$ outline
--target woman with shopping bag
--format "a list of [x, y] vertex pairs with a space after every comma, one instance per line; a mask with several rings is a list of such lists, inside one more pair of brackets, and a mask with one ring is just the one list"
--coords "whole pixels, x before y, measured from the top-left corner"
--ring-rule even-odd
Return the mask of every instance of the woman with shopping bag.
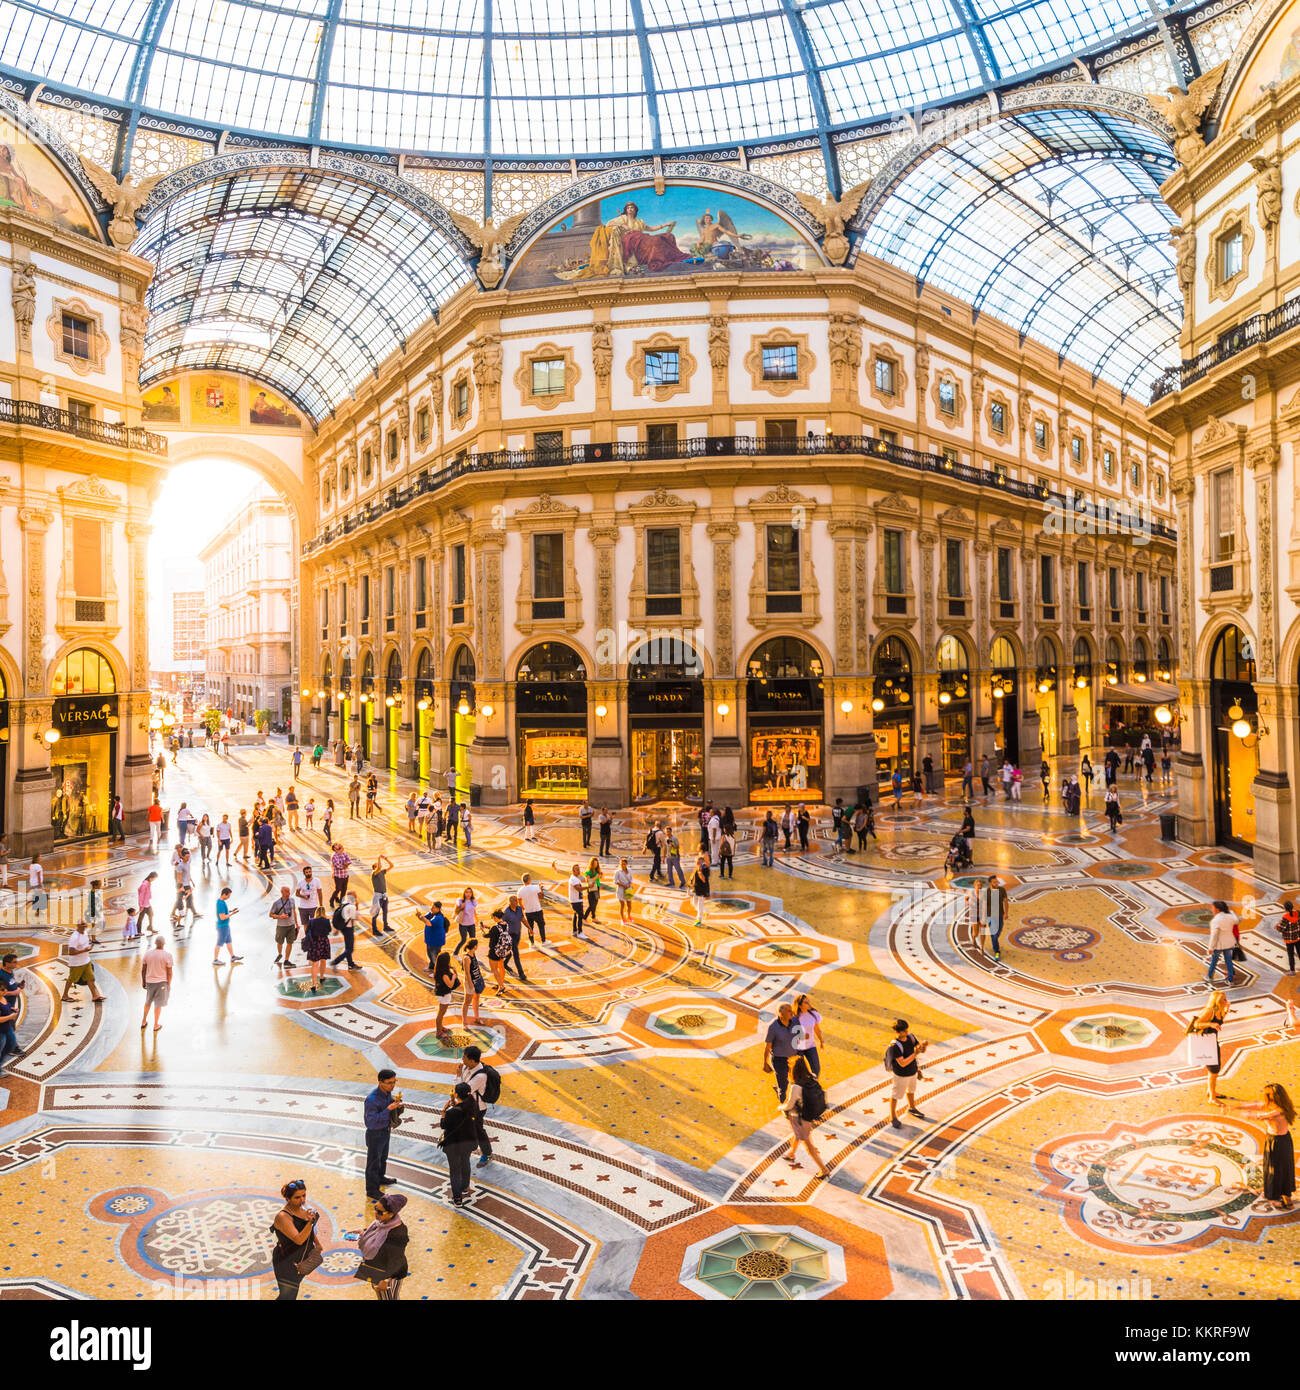
[[1221, 1064], [1219, 1033], [1227, 1016], [1230, 1006], [1225, 993], [1215, 990], [1204, 1008], [1189, 1024], [1187, 1031], [1187, 1051], [1188, 1065], [1205, 1068], [1207, 1079], [1207, 1099], [1212, 1103], [1217, 1103], [1217, 1079]]

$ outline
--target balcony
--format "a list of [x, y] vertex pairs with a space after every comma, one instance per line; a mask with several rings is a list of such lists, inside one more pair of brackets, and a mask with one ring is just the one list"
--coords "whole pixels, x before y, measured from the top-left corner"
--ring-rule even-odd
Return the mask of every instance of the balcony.
[[72, 435], [95, 442], [165, 456], [168, 448], [166, 438], [143, 429], [81, 416], [60, 408], [34, 402], [0, 398], [0, 423], [35, 427]]
[[1300, 327], [1300, 298], [1294, 298], [1268, 312], [1252, 316], [1221, 334], [1214, 344], [1191, 359], [1184, 359], [1180, 365], [1167, 370], [1157, 378], [1151, 389], [1150, 404], [1186, 387], [1205, 377], [1212, 369], [1244, 351]]
[[[1011, 479], [1005, 475], [867, 436], [807, 435], [801, 437], [772, 439], [747, 436], [703, 436], [680, 440], [672, 445], [634, 441], [572, 445], [538, 450], [512, 449], [457, 456], [440, 469], [428, 469], [404, 487], [391, 489], [382, 501], [373, 501], [338, 520], [303, 545], [302, 553], [307, 556], [389, 513], [399, 511], [421, 496], [439, 490], [463, 475], [551, 467], [575, 464], [719, 458], [839, 456], [874, 460], [913, 472], [946, 475], [959, 482], [992, 489], [1033, 502], [1069, 509], [1068, 499], [1038, 484]], [[1119, 529], [1137, 529], [1137, 520], [1105, 506], [1085, 509], [1094, 519], [1115, 523]], [[1173, 529], [1153, 521], [1145, 527], [1154, 537], [1172, 541], [1177, 538]]]

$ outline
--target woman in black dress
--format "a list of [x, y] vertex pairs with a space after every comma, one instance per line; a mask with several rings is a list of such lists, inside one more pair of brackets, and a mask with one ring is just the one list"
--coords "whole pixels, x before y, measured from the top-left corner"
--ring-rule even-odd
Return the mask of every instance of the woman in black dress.
[[276, 1242], [272, 1257], [272, 1264], [279, 1291], [276, 1301], [296, 1301], [302, 1279], [320, 1263], [321, 1245], [315, 1231], [320, 1212], [306, 1206], [306, 1183], [302, 1180], [293, 1180], [280, 1189], [286, 1204], [273, 1220], [271, 1230]]
[[435, 1034], [439, 1040], [450, 1040], [450, 1035], [444, 1029], [444, 1018], [455, 993], [460, 987], [460, 981], [455, 969], [451, 953], [444, 948], [438, 955], [434, 966], [435, 982], [435, 994], [438, 1000], [438, 1010], [435, 1026]]
[[319, 914], [309, 920], [304, 931], [304, 943], [305, 955], [310, 967], [311, 975], [310, 992], [317, 993], [325, 970], [325, 965], [329, 957], [331, 924], [330, 920]]
[[1296, 1186], [1293, 1143], [1290, 1127], [1295, 1119], [1295, 1108], [1284, 1087], [1276, 1082], [1264, 1086], [1262, 1100], [1257, 1102], [1221, 1102], [1233, 1110], [1258, 1115], [1269, 1127], [1262, 1158], [1263, 1198], [1276, 1203], [1284, 1210], [1290, 1210]]
[[382, 1301], [395, 1301], [399, 1298], [401, 1284], [409, 1272], [406, 1253], [410, 1234], [399, 1216], [408, 1199], [402, 1194], [387, 1194], [374, 1201], [375, 1220], [357, 1237], [362, 1258], [354, 1277], [371, 1283], [377, 1298]]
[[691, 901], [696, 913], [696, 926], [704, 926], [705, 905], [710, 897], [710, 863], [706, 853], [701, 853], [697, 859], [690, 886]]

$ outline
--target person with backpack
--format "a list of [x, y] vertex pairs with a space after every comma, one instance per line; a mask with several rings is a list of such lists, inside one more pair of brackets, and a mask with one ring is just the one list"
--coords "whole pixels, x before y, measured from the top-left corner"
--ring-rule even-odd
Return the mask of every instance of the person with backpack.
[[457, 1207], [463, 1207], [471, 1185], [469, 1157], [475, 1145], [476, 1101], [469, 1085], [464, 1082], [458, 1082], [440, 1117], [441, 1138], [437, 1142], [446, 1154], [450, 1180], [452, 1204]]
[[482, 1053], [479, 1047], [471, 1045], [462, 1051], [462, 1061], [457, 1073], [457, 1081], [468, 1083], [475, 1105], [475, 1133], [479, 1147], [480, 1157], [477, 1165], [480, 1169], [489, 1163], [493, 1155], [491, 1143], [484, 1126], [484, 1118], [488, 1106], [498, 1102], [501, 1092], [501, 1078], [496, 1069], [482, 1062]]
[[1278, 925], [1278, 929], [1286, 949], [1288, 962], [1287, 973], [1292, 975], [1295, 971], [1297, 953], [1300, 949], [1300, 916], [1291, 900], [1285, 900], [1283, 904], [1284, 911]]
[[916, 1106], [916, 1086], [922, 1078], [918, 1059], [928, 1049], [928, 1042], [922, 1043], [911, 1033], [907, 1020], [898, 1019], [892, 1027], [896, 1037], [885, 1052], [884, 1065], [893, 1078], [890, 1102], [890, 1117], [893, 1128], [901, 1128], [901, 1123], [897, 1116], [897, 1108], [900, 1101], [906, 1099], [908, 1113], [917, 1118], [928, 1119]]
[[774, 861], [778, 826], [770, 808], [766, 813], [765, 818], [760, 830], [760, 865], [766, 867], [774, 867]]
[[339, 953], [330, 962], [331, 966], [337, 966], [341, 961], [345, 961], [349, 970], [359, 969], [353, 958], [353, 952], [355, 940], [355, 925], [358, 912], [356, 893], [350, 890], [342, 901], [334, 910], [331, 927], [341, 936], [343, 944]]
[[816, 1165], [818, 1177], [827, 1179], [830, 1175], [813, 1141], [813, 1130], [827, 1110], [825, 1093], [818, 1079], [812, 1072], [805, 1058], [801, 1056], [795, 1059], [791, 1074], [789, 1090], [785, 1110], [792, 1132], [790, 1152], [784, 1159], [793, 1168], [803, 1167], [797, 1160], [797, 1152], [801, 1142]]
[[658, 881], [662, 875], [663, 868], [662, 859], [661, 824], [657, 821], [648, 829], [643, 848], [653, 857], [649, 877], [650, 882]]
[[687, 886], [681, 863], [681, 849], [680, 842], [673, 827], [669, 826], [662, 834], [667, 868], [667, 886], [673, 888], [675, 876], [678, 888], [684, 891]]

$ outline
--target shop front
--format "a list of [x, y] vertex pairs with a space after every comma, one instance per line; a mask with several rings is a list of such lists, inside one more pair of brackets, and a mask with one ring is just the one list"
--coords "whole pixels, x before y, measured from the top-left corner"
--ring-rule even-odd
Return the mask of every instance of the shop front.
[[79, 649], [68, 654], [57, 666], [52, 689], [54, 697], [50, 727], [42, 733], [48, 745], [54, 786], [51, 802], [51, 823], [56, 843], [107, 834], [109, 813], [115, 791], [119, 718], [115, 679], [109, 662], [92, 649]]
[[815, 649], [798, 638], [781, 637], [766, 641], [747, 662], [746, 710], [748, 730], [748, 800], [752, 805], [823, 799], [825, 786], [825, 688], [823, 664]]
[[360, 698], [360, 746], [366, 764], [374, 761], [374, 738], [373, 723], [375, 716], [375, 665], [373, 655], [367, 651], [362, 668]]
[[1076, 711], [1077, 735], [1080, 754], [1086, 753], [1094, 744], [1096, 723], [1094, 677], [1092, 650], [1086, 639], [1079, 637], [1075, 642], [1073, 652], [1073, 682], [1072, 699]]
[[515, 696], [518, 796], [549, 801], [583, 801], [589, 789], [586, 668], [579, 654], [565, 643], [544, 642], [527, 651], [517, 667]]
[[1014, 648], [1005, 637], [999, 637], [993, 642], [990, 654], [991, 676], [990, 692], [992, 697], [995, 727], [995, 752], [1016, 766], [1019, 760], [1019, 682]]
[[914, 721], [915, 716], [910, 655], [905, 644], [898, 637], [889, 637], [879, 644], [873, 660], [873, 688], [872, 707], [878, 780], [882, 783], [890, 783], [896, 770], [902, 774], [905, 784], [910, 784], [913, 769]]
[[385, 766], [392, 771], [399, 770], [398, 736], [403, 717], [402, 666], [400, 656], [395, 651], [389, 655], [385, 678], [384, 733]]
[[1216, 842], [1243, 853], [1253, 854], [1256, 835], [1255, 800], [1253, 785], [1259, 770], [1258, 735], [1258, 703], [1255, 689], [1256, 669], [1252, 644], [1239, 628], [1230, 625], [1217, 638], [1211, 658], [1210, 705], [1213, 747], [1213, 783]]
[[416, 735], [416, 775], [423, 784], [429, 782], [432, 766], [431, 741], [435, 711], [434, 666], [431, 651], [426, 647], [421, 650], [417, 661], [414, 685], [414, 695], [416, 703], [415, 725]]
[[655, 638], [636, 649], [628, 663], [628, 713], [631, 748], [631, 786], [633, 803], [667, 800], [701, 802], [704, 796], [704, 705], [703, 668], [695, 651], [677, 638]]
[[968, 759], [972, 758], [971, 747], [972, 720], [970, 676], [966, 651], [958, 639], [950, 633], [941, 639], [938, 651], [938, 690], [939, 724], [941, 739], [941, 766], [945, 775], [961, 775]]
[[339, 724], [335, 736], [344, 747], [350, 743], [352, 736], [352, 720], [356, 712], [357, 706], [353, 689], [352, 658], [346, 655], [341, 661], [338, 690], [339, 696]]
[[1048, 639], [1044, 638], [1039, 641], [1035, 674], [1034, 703], [1039, 722], [1041, 753], [1043, 758], [1055, 757], [1059, 750], [1058, 696], [1059, 678], [1056, 651]]
[[466, 645], [458, 649], [453, 661], [450, 686], [451, 724], [449, 735], [449, 764], [456, 772], [455, 784], [457, 800], [469, 800], [472, 779], [471, 752], [477, 730], [476, 681], [476, 665], [471, 651]]
[[323, 746], [327, 746], [332, 736], [332, 722], [336, 713], [334, 702], [334, 692], [332, 684], [332, 663], [327, 656], [323, 662], [320, 685], [316, 691], [316, 703], [320, 713], [320, 722], [318, 736]]

